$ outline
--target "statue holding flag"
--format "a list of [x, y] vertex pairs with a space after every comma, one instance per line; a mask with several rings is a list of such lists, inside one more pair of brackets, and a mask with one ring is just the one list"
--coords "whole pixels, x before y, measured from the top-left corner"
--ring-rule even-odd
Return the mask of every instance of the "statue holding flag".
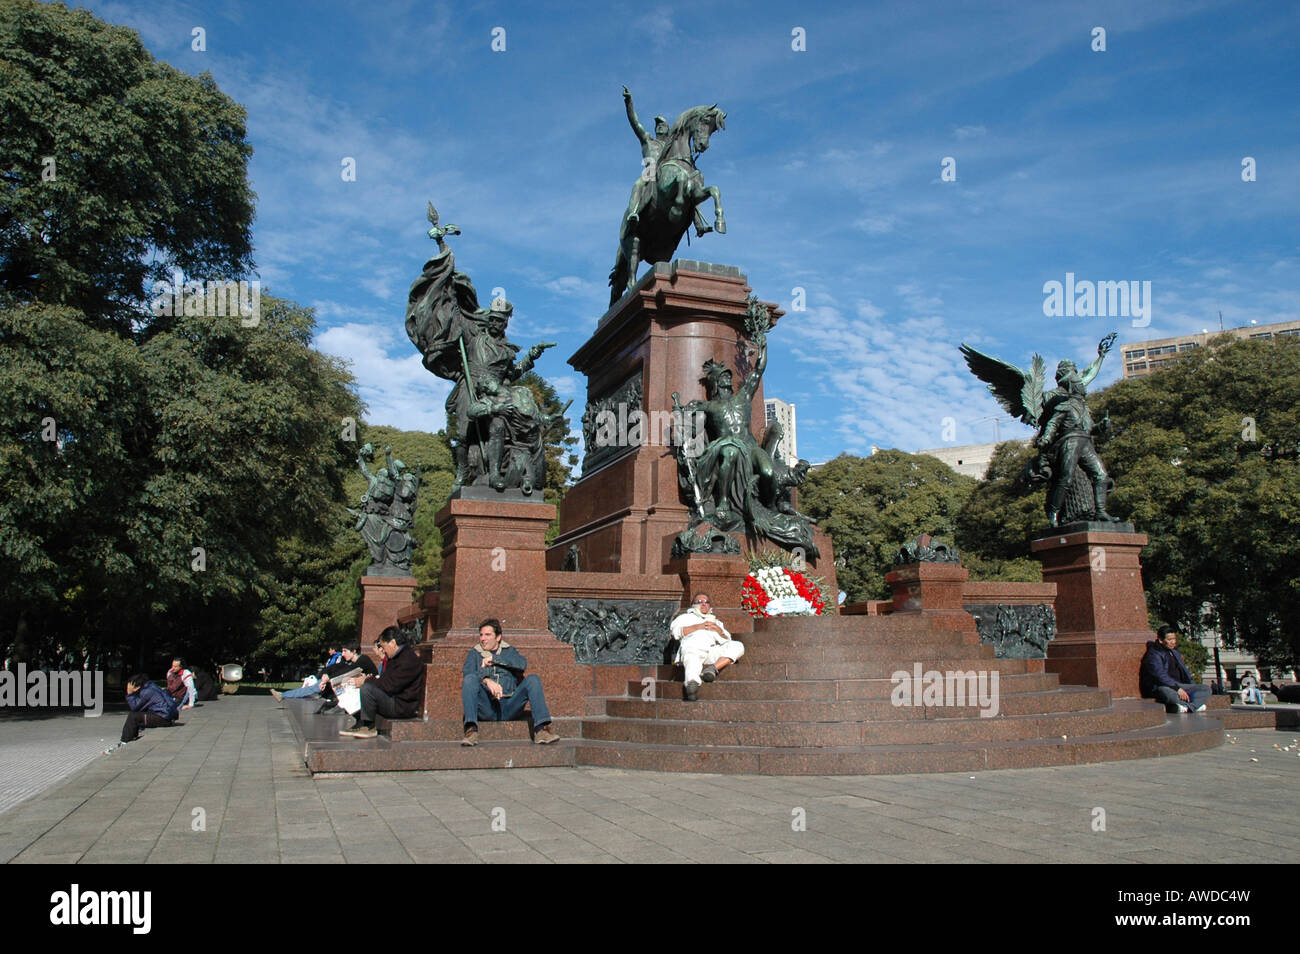
[[503, 298], [494, 299], [487, 309], [480, 307], [474, 285], [466, 274], [456, 270], [453, 253], [443, 237], [461, 233], [455, 225], [440, 226], [437, 210], [428, 204], [429, 234], [437, 243], [440, 252], [427, 262], [409, 292], [405, 323], [407, 334], [423, 355], [423, 365], [434, 374], [455, 383], [446, 403], [456, 465], [453, 494], [463, 486], [488, 486], [496, 490], [517, 489], [528, 495], [545, 483], [545, 461], [541, 438], [552, 422], [546, 420], [528, 388], [513, 385], [554, 342], [536, 343], [517, 361], [519, 349], [504, 336], [514, 306]]

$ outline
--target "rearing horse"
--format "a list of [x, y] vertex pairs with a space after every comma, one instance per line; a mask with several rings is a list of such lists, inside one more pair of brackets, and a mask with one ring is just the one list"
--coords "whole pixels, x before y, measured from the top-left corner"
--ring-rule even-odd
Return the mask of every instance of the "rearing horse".
[[[636, 216], [630, 207], [625, 213], [620, 228], [620, 242], [615, 264], [610, 275], [611, 305], [635, 285], [639, 263], [669, 261], [692, 220], [696, 223], [698, 237], [714, 230], [725, 234], [726, 226], [720, 194], [716, 186], [704, 186], [702, 173], [695, 167], [695, 158], [706, 150], [712, 133], [725, 127], [725, 112], [715, 105], [693, 107], [680, 114], [670, 128], [659, 161], [647, 163], [645, 178], [654, 177], [655, 187], [647, 190], [649, 198]], [[715, 223], [709, 228], [698, 206], [710, 197], [714, 200]]]

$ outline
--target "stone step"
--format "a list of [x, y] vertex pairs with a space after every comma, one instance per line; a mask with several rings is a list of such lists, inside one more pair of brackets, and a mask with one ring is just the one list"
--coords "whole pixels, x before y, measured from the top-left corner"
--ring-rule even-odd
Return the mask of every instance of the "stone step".
[[338, 742], [307, 742], [304, 755], [307, 767], [314, 773], [335, 773], [464, 769], [519, 768], [570, 766], [575, 764], [575, 742], [563, 740], [549, 745], [539, 745], [526, 741], [485, 741], [474, 747], [463, 747], [458, 742], [438, 741], [406, 741], [393, 743], [382, 737], [368, 740], [346, 740]]
[[733, 669], [728, 669], [724, 677], [760, 681], [788, 680], [793, 681], [889, 678], [899, 671], [912, 673], [915, 662], [922, 662], [923, 671], [935, 670], [944, 671], [996, 670], [1002, 675], [1044, 672], [1044, 659], [1028, 659], [995, 658], [992, 647], [986, 647], [989, 654], [976, 656], [969, 652], [943, 657], [929, 656], [925, 657], [860, 659], [844, 662], [815, 662], [802, 659], [776, 662], [754, 661], [744, 656]]
[[576, 748], [577, 764], [630, 769], [735, 774], [806, 775], [902, 774], [944, 772], [973, 772], [997, 769], [1086, 763], [1181, 754], [1221, 745], [1225, 734], [1221, 723], [1201, 715], [1151, 727], [1101, 735], [965, 744], [851, 746], [816, 748], [660, 745], [584, 740]]
[[[458, 719], [402, 720], [391, 721], [381, 717], [376, 720], [376, 730], [394, 742], [419, 741], [460, 741], [463, 737], [463, 723]], [[531, 742], [531, 722], [525, 719], [506, 722], [478, 722], [481, 741], [516, 741]], [[582, 720], [578, 718], [557, 718], [552, 721], [552, 730], [564, 740], [580, 736]]]
[[960, 719], [945, 718], [915, 720], [907, 722], [779, 723], [692, 722], [648, 719], [588, 719], [583, 726], [584, 740], [667, 745], [777, 747], [833, 747], [837, 746], [965, 744], [1023, 739], [1057, 739], [1118, 733], [1165, 724], [1164, 712], [1126, 707], [1071, 712], [1062, 714]]
[[[704, 721], [710, 722], [811, 723], [888, 722], [940, 718], [979, 718], [979, 705], [955, 706], [894, 705], [889, 699], [842, 700], [739, 700], [710, 698], [711, 685], [700, 689], [700, 699], [694, 702], [662, 695], [649, 701], [638, 698], [605, 700], [605, 716], [615, 718]], [[999, 696], [999, 712], [1006, 715], [1020, 715], [1104, 708], [1111, 704], [1110, 691], [1083, 687], [1068, 687], [1049, 691]]]
[[1268, 728], [1285, 729], [1289, 730], [1300, 729], [1300, 706], [1265, 706], [1232, 705], [1221, 707], [1208, 707], [1208, 714], [1222, 721], [1227, 729]]
[[793, 646], [780, 642], [765, 643], [752, 640], [745, 643], [744, 659], [754, 663], [791, 661], [849, 663], [883, 658], [908, 660], [905, 668], [910, 669], [912, 664], [919, 661], [931, 669], [933, 663], [955, 658], [977, 658], [992, 660], [996, 658], [992, 647], [984, 647], [977, 643], [937, 643], [931, 639], [905, 639], [899, 638], [885, 642], [869, 641], [845, 642], [835, 641]]
[[[778, 635], [784, 637], [809, 636], [822, 641], [838, 639], [853, 634], [875, 634], [887, 637], [902, 634], [936, 635], [949, 631], [936, 624], [936, 618], [917, 614], [892, 614], [887, 616], [845, 615], [832, 615], [820, 617], [781, 617], [756, 619], [753, 628], [753, 638], [760, 639]], [[970, 630], [974, 631], [973, 618], [966, 614], [971, 623]]]
[[978, 634], [973, 631], [969, 633], [946, 630], [936, 631], [914, 630], [900, 631], [847, 631], [839, 633], [797, 633], [767, 632], [750, 634], [741, 640], [748, 650], [761, 646], [781, 646], [796, 649], [818, 648], [826, 646], [847, 647], [857, 646], [876, 647], [905, 647], [899, 652], [910, 652], [912, 647], [918, 645], [929, 647], [948, 646], [979, 646]]
[[[764, 681], [732, 677], [734, 673], [745, 674], [744, 666], [734, 670], [725, 670], [707, 690], [711, 698], [768, 700], [789, 699], [888, 699], [895, 683], [889, 678], [786, 681]], [[1025, 692], [1049, 691], [1059, 687], [1059, 676], [1054, 673], [999, 674], [1000, 693], [1004, 695]], [[679, 676], [665, 680], [656, 680], [656, 694], [665, 698], [679, 698], [684, 684]], [[626, 685], [626, 696], [641, 699], [647, 687], [643, 682], [629, 680]]]

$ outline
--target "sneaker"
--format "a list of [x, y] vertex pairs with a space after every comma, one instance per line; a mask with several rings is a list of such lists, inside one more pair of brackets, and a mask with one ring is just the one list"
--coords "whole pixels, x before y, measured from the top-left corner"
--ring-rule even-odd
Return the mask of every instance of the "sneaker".
[[282, 701], [283, 695], [282, 691], [271, 689], [270, 694], [277, 702]]
[[1190, 712], [1191, 710], [1189, 706], [1182, 703], [1177, 703], [1177, 710], [1180, 714], [1184, 714]]
[[1203, 703], [1192, 711], [1199, 712], [1204, 712], [1207, 708], [1207, 704]]
[[718, 673], [716, 666], [713, 664], [708, 664], [703, 667], [701, 678], [705, 682], [712, 682], [716, 680]]
[[686, 682], [684, 689], [684, 699], [687, 701], [697, 701], [700, 683], [696, 682]]
[[546, 744], [551, 744], [559, 741], [560, 737], [552, 731], [549, 724], [536, 730], [534, 736], [534, 742], [539, 745]]
[[378, 733], [374, 726], [364, 724], [352, 729], [341, 730], [339, 735], [362, 739], [374, 738], [378, 736]]
[[476, 725], [471, 725], [466, 728], [463, 738], [460, 745], [467, 747], [477, 746], [479, 743], [479, 733]]

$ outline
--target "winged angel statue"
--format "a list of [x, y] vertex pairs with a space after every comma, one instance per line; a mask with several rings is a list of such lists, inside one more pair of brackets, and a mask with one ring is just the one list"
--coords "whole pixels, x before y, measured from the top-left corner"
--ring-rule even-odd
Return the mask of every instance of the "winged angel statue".
[[1105, 436], [1109, 428], [1108, 417], [1094, 424], [1086, 400], [1086, 387], [1095, 378], [1117, 335], [1113, 332], [1100, 341], [1096, 359], [1081, 372], [1071, 360], [1060, 361], [1055, 374], [1057, 387], [1046, 391], [1046, 365], [1041, 355], [1034, 354], [1029, 372], [963, 344], [960, 349], [972, 373], [988, 385], [988, 390], [1008, 414], [1037, 429], [1032, 445], [1040, 451], [1026, 469], [1031, 481], [1048, 483], [1045, 508], [1049, 524], [1053, 528], [1078, 521], [1118, 522], [1106, 512], [1106, 498], [1113, 484], [1096, 451], [1093, 437]]

